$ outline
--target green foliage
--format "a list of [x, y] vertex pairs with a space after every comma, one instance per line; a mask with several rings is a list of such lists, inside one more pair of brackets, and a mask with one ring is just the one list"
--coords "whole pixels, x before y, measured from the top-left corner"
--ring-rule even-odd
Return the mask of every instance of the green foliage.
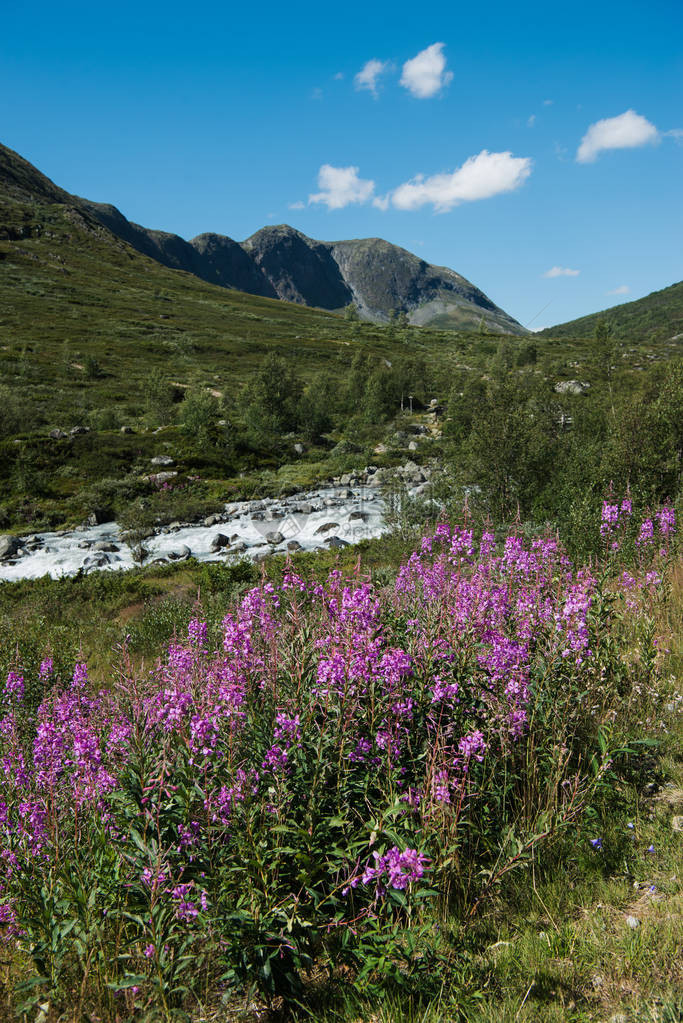
[[614, 335], [622, 340], [637, 341], [669, 340], [683, 331], [683, 283], [677, 283], [635, 301], [621, 304], [605, 311], [552, 327], [541, 332], [542, 336], [560, 338], [594, 337], [599, 320], [609, 320]]

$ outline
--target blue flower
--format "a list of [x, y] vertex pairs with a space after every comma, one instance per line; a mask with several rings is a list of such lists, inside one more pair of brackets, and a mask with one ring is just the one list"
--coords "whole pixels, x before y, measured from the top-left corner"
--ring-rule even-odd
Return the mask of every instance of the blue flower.
[[602, 850], [602, 838], [595, 838], [590, 840], [591, 847], [596, 850]]

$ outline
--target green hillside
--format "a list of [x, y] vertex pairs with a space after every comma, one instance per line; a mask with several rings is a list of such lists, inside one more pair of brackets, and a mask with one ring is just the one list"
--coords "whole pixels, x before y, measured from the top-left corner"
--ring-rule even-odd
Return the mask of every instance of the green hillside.
[[[673, 312], [667, 329], [622, 343], [615, 326], [614, 351], [604, 352], [588, 337], [515, 337], [418, 327], [402, 316], [382, 325], [213, 285], [140, 254], [98, 221], [81, 201], [58, 188], [16, 154], [0, 146], [0, 529], [25, 532], [77, 523], [92, 515], [113, 517], [137, 532], [177, 520], [197, 520], [232, 499], [298, 490], [361, 466], [433, 461], [451, 469], [458, 484], [482, 494], [482, 508], [503, 517], [518, 508], [544, 522], [560, 508], [574, 515], [574, 493], [585, 489], [589, 464], [594, 481], [642, 478], [649, 494], [671, 496], [679, 490], [679, 396], [666, 397], [667, 443], [642, 466], [632, 461], [643, 442], [630, 436], [631, 411], [641, 399], [646, 410], [662, 393], [662, 380], [681, 347]], [[162, 456], [172, 477], [162, 488], [151, 460]], [[645, 422], [638, 410], [632, 423]]]
[[611, 325], [613, 335], [621, 340], [636, 341], [666, 341], [683, 334], [683, 282], [679, 282], [636, 301], [618, 305], [594, 314], [548, 328], [539, 332], [539, 336], [562, 338], [583, 338], [593, 337], [598, 319], [602, 318]]
[[[450, 359], [473, 348], [470, 340], [457, 341], [452, 334], [378, 326], [274, 299], [263, 298], [205, 283], [189, 273], [169, 269], [133, 249], [98, 222], [76, 198], [65, 193], [9, 149], [0, 149], [0, 528], [28, 528], [77, 520], [101, 502], [100, 483], [119, 494], [121, 481], [149, 473], [150, 458], [171, 451], [180, 473], [210, 481], [196, 499], [209, 504], [228, 492], [225, 482], [258, 468], [275, 470], [295, 457], [294, 483], [306, 484], [331, 470], [321, 463], [340, 438], [338, 430], [324, 439], [312, 428], [304, 459], [292, 455], [293, 442], [242, 430], [243, 390], [268, 355], [277, 354], [293, 379], [287, 385], [318, 395], [321, 373], [328, 392], [341, 392], [358, 354], [364, 362], [356, 371], [369, 378], [376, 369], [386, 376], [399, 359], [427, 359], [433, 372], [446, 371]], [[211, 444], [181, 428], [186, 394], [199, 395], [212, 417]], [[116, 512], [139, 491], [130, 486], [112, 502]], [[162, 415], [153, 399], [156, 390], [170, 407]], [[60, 430], [69, 436], [51, 440], [52, 430]], [[233, 492], [244, 492], [247, 485], [235, 481]], [[224, 437], [216, 424], [228, 421]]]

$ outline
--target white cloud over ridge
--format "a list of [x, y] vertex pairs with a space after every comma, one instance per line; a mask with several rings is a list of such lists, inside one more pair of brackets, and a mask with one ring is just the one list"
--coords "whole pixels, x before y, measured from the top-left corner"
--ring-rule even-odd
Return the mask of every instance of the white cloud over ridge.
[[657, 142], [660, 136], [656, 127], [644, 117], [630, 109], [615, 117], [603, 119], [590, 125], [579, 146], [576, 157], [577, 162], [585, 163], [593, 162], [602, 151], [614, 149], [633, 148]]
[[542, 274], [543, 278], [574, 277], [578, 276], [581, 272], [578, 270], [559, 266], [555, 266]]
[[446, 59], [443, 53], [444, 43], [440, 42], [431, 45], [411, 59], [404, 63], [400, 83], [414, 96], [421, 99], [429, 98], [439, 93], [453, 78], [453, 73], [446, 70]]
[[607, 292], [606, 293], [607, 295], [611, 296], [626, 295], [631, 291], [628, 285], [623, 285]]
[[427, 177], [420, 175], [394, 189], [384, 200], [377, 200], [376, 206], [385, 201], [400, 210], [414, 210], [429, 204], [433, 205], [436, 212], [445, 212], [462, 203], [484, 199], [520, 188], [531, 172], [533, 161], [529, 158], [514, 157], [511, 152], [494, 153], [484, 150], [477, 155], [470, 157], [462, 166], [450, 173], [442, 173]]
[[386, 71], [389, 66], [388, 60], [384, 62], [377, 59], [370, 59], [354, 77], [354, 85], [357, 91], [366, 90], [371, 92], [374, 97], [377, 97], [377, 83], [380, 76]]
[[344, 167], [336, 167], [326, 164], [321, 166], [318, 175], [318, 185], [320, 192], [309, 196], [309, 204], [316, 203], [324, 203], [330, 209], [340, 209], [352, 204], [364, 203], [370, 199], [374, 193], [375, 181], [359, 178], [359, 168], [354, 166]]

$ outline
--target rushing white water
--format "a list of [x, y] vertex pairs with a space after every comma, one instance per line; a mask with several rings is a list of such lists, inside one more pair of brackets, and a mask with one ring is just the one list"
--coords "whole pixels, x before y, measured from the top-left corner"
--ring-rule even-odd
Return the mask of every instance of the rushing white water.
[[[312, 550], [344, 545], [385, 532], [385, 504], [377, 488], [364, 487], [328, 487], [283, 499], [244, 502], [228, 505], [211, 526], [204, 523], [164, 529], [144, 541], [147, 564], [159, 560], [177, 560], [191, 556], [201, 561], [222, 561], [241, 556], [255, 558], [272, 552], [283, 553], [296, 543], [295, 549]], [[0, 561], [0, 581], [73, 575], [81, 571], [129, 569], [135, 565], [133, 551], [121, 538], [119, 526], [112, 522], [68, 531], [40, 533], [24, 539], [23, 545], [15, 554]], [[230, 545], [216, 549], [218, 538], [228, 539]]]

